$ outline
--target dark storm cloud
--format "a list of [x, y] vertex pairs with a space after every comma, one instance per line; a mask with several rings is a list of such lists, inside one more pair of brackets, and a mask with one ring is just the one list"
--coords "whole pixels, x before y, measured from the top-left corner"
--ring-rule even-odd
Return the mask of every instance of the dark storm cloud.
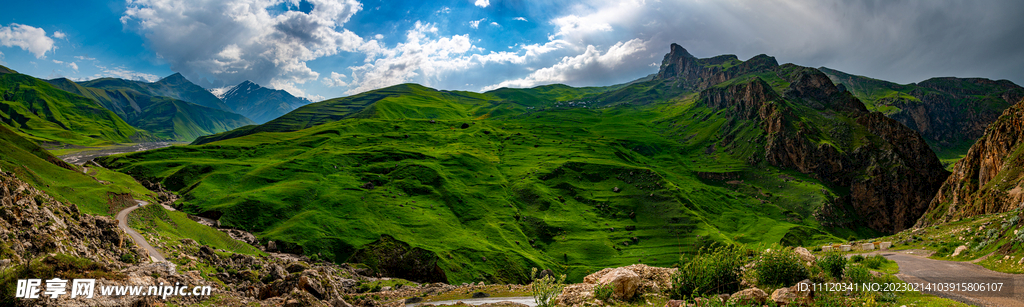
[[[902, 83], [915, 82], [937, 76], [1005, 78], [1020, 84], [1024, 81], [1024, 20], [1019, 16], [1024, 10], [1024, 1], [806, 1], [714, 1], [698, 2], [644, 3], [645, 8], [634, 17], [610, 21], [618, 34], [624, 37], [639, 37], [648, 41], [647, 50], [663, 55], [671, 42], [679, 43], [699, 57], [708, 57], [720, 54], [737, 54], [743, 59], [762, 53], [778, 57], [779, 61], [814, 67], [825, 66], [849, 72]], [[609, 44], [606, 35], [582, 39], [586, 43]], [[636, 60], [631, 67], [641, 67], [646, 63]]]

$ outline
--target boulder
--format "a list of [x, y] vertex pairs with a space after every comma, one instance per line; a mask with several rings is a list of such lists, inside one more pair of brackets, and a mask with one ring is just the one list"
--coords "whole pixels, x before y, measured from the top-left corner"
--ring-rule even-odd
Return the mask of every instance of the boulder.
[[271, 282], [286, 278], [288, 274], [288, 273], [282, 266], [278, 265], [274, 264], [276, 265], [272, 265], [269, 269], [270, 270], [269, 275], [271, 279]]
[[790, 290], [790, 288], [781, 288], [774, 291], [771, 295], [770, 299], [775, 302], [779, 306], [788, 306], [793, 302], [797, 300], [797, 295]]
[[814, 262], [816, 258], [810, 251], [803, 247], [797, 247], [793, 250], [795, 254], [797, 254], [803, 261], [808, 262]]
[[681, 307], [681, 306], [685, 307], [684, 301], [680, 300], [670, 300], [663, 306], [666, 307]]
[[641, 280], [639, 275], [631, 270], [624, 268], [618, 268], [613, 270], [599, 279], [598, 284], [611, 284], [613, 287], [613, 297], [619, 300], [626, 301], [632, 299], [637, 293]]
[[728, 303], [733, 304], [760, 305], [764, 304], [769, 296], [762, 290], [755, 287], [742, 290], [731, 295]]
[[951, 255], [951, 257], [956, 257], [960, 255], [963, 252], [967, 250], [967, 247], [963, 245], [957, 247]]
[[555, 304], [553, 305], [572, 306], [579, 306], [594, 300], [594, 293], [593, 295], [594, 284], [582, 283], [584, 284], [571, 284], [564, 287], [560, 295], [553, 299]]

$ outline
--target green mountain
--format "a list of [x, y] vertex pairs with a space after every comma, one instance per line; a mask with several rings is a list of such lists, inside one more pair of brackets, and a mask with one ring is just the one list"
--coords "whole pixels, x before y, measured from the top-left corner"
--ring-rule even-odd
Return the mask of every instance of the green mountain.
[[286, 250], [338, 262], [361, 262], [386, 275], [422, 281], [526, 282], [531, 267], [549, 268], [577, 280], [599, 269], [637, 263], [668, 266], [714, 242], [813, 245], [898, 231], [913, 225], [947, 175], [920, 135], [880, 113], [868, 112], [859, 100], [838, 88], [819, 70], [788, 64], [779, 66], [774, 58], [762, 55], [743, 62], [730, 55], [698, 60], [675, 43], [652, 80], [605, 88], [575, 88], [559, 85], [478, 93], [435, 90], [410, 83], [307, 105], [269, 122], [199, 139], [192, 145], [100, 158], [98, 163], [179, 192], [184, 211], [220, 220], [223, 225], [248, 230]]
[[957, 78], [947, 77], [930, 79], [917, 83], [903, 85], [842, 72], [822, 67], [821, 71], [827, 74], [832, 81], [843, 86], [866, 104], [869, 110], [881, 112], [920, 133], [948, 167], [964, 156], [971, 145], [984, 134], [988, 125], [996, 120], [1004, 110], [1024, 97], [1024, 88], [1006, 80], [995, 81], [982, 78]]
[[114, 112], [128, 123], [137, 128], [146, 130], [159, 137], [173, 140], [190, 142], [201, 136], [222, 132], [255, 123], [241, 115], [218, 109], [210, 108], [172, 98], [147, 95], [132, 89], [103, 89], [86, 87], [64, 78], [46, 81], [60, 89], [92, 99], [104, 107]]
[[8, 73], [0, 73], [0, 121], [16, 132], [36, 142], [88, 146], [125, 142], [142, 141], [156, 139], [151, 134], [131, 126], [115, 114], [90, 99], [61, 90], [40, 79], [17, 73], [6, 68], [1, 68]]
[[140, 93], [151, 96], [161, 96], [174, 98], [210, 108], [222, 110], [231, 112], [231, 108], [226, 105], [217, 97], [205, 89], [189, 81], [179, 73], [175, 73], [156, 82], [150, 83], [139, 81], [127, 80], [115, 78], [102, 78], [79, 83], [83, 86], [107, 90], [133, 90]]

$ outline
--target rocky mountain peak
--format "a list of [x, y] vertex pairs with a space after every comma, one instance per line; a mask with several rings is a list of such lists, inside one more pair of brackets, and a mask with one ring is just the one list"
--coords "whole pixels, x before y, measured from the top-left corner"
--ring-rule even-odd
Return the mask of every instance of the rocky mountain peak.
[[762, 54], [745, 61], [741, 61], [734, 55], [721, 55], [709, 58], [698, 59], [681, 46], [673, 43], [670, 47], [670, 52], [665, 56], [659, 72], [653, 79], [668, 80], [675, 80], [676, 86], [696, 91], [700, 91], [744, 74], [777, 70], [779, 66], [775, 58]]

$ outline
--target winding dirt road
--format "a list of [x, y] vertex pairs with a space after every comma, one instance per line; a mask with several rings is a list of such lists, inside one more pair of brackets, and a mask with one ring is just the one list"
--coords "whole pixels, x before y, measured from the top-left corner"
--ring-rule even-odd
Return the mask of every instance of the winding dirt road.
[[920, 291], [922, 292], [978, 306], [1024, 306], [1024, 275], [995, 272], [973, 263], [929, 259], [923, 256], [901, 251], [893, 252], [872, 253], [881, 255], [898, 263], [901, 271], [896, 276], [907, 283], [1004, 283], [1002, 290], [998, 292], [942, 291]]
[[145, 249], [149, 255], [152, 262], [162, 262], [167, 260], [136, 231], [127, 225], [127, 215], [132, 211], [142, 206], [148, 205], [148, 202], [137, 200], [135, 200], [140, 206], [132, 206], [122, 210], [115, 216], [118, 221], [118, 226], [127, 233], [137, 245]]

